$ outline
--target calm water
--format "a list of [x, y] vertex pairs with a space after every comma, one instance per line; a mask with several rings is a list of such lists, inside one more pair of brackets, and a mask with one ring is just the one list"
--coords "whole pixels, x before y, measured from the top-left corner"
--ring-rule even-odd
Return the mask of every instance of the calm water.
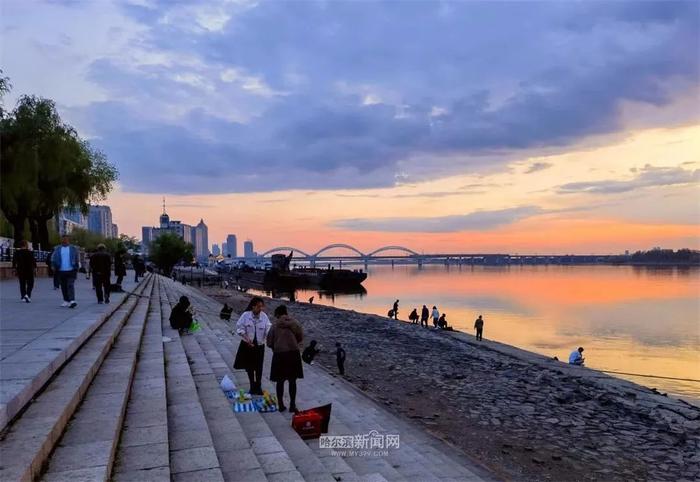
[[[516, 267], [398, 266], [370, 266], [368, 279], [363, 283], [367, 293], [326, 295], [316, 292], [297, 291], [296, 296], [301, 301], [315, 295], [315, 302], [385, 316], [395, 299], [400, 299], [399, 318], [405, 320], [413, 308], [437, 306], [454, 328], [473, 333], [473, 322], [478, 314], [483, 314], [485, 321], [484, 337], [564, 360], [577, 346], [585, 346], [586, 365], [598, 369], [687, 378], [700, 379], [700, 269], [691, 269], [594, 266], [589, 267], [531, 266]], [[696, 403], [700, 400], [700, 383], [626, 377], [639, 383], [690, 399]]]

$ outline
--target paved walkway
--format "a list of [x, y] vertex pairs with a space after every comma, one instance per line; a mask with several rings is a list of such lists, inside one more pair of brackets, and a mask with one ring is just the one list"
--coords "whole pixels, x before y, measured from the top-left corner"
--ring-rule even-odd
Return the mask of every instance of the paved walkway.
[[[75, 286], [76, 301], [79, 305], [73, 309], [61, 307], [62, 300], [61, 291], [53, 289], [53, 279], [37, 277], [32, 295], [32, 302], [28, 304], [19, 300], [19, 287], [16, 279], [0, 281], [0, 430], [4, 427], [53, 374], [120, 304], [124, 297], [123, 293], [112, 293], [110, 304], [98, 305], [91, 280], [87, 280], [84, 274], [79, 274]], [[135, 288], [132, 271], [124, 279], [123, 286], [126, 291]]]

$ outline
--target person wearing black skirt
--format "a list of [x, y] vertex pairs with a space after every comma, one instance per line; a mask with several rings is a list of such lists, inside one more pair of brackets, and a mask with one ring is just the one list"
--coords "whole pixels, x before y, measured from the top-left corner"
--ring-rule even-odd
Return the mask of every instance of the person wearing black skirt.
[[271, 366], [270, 380], [276, 383], [276, 391], [280, 412], [287, 410], [283, 403], [284, 387], [284, 380], [289, 382], [290, 412], [297, 413], [295, 401], [296, 397], [296, 380], [303, 377], [302, 362], [299, 347], [303, 340], [303, 332], [300, 323], [289, 317], [286, 306], [281, 305], [276, 308], [274, 313], [276, 320], [267, 337], [267, 346], [273, 350], [273, 356]]
[[242, 339], [238, 349], [234, 363], [234, 368], [246, 370], [250, 384], [249, 394], [254, 395], [262, 395], [261, 380], [264, 357], [265, 341], [271, 326], [270, 320], [263, 311], [264, 303], [262, 299], [254, 296], [236, 324], [236, 332]]

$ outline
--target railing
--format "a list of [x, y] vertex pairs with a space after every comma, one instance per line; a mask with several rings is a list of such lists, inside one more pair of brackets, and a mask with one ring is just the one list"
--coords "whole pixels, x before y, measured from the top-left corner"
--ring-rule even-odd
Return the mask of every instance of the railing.
[[[7, 247], [0, 247], [0, 261], [5, 262], [12, 262], [14, 256], [14, 252], [18, 249], [17, 248]], [[32, 251], [37, 262], [46, 262], [47, 258], [52, 254], [48, 251], [42, 251], [36, 250]]]

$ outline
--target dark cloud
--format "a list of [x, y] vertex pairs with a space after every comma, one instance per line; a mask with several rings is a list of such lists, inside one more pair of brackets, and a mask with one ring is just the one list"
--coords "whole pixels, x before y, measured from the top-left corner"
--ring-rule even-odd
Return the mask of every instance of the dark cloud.
[[[121, 170], [125, 190], [188, 193], [304, 189], [375, 188], [468, 172], [486, 162], [503, 167], [513, 152], [566, 145], [592, 135], [620, 130], [619, 106], [624, 100], [663, 106], [673, 100], [670, 80], [677, 90], [698, 84], [699, 66], [699, 4], [694, 2], [551, 2], [534, 9], [529, 2], [454, 2], [445, 9], [435, 2], [308, 2], [266, 2], [222, 16], [216, 31], [192, 27], [196, 14], [184, 15], [179, 10], [208, 7], [195, 2], [163, 2], [153, 8], [126, 5], [123, 12], [149, 28], [137, 46], [167, 55], [169, 62], [125, 65], [105, 58], [92, 63], [90, 79], [119, 100], [78, 108], [74, 114]], [[545, 168], [545, 163], [535, 163], [528, 172]]]
[[525, 172], [527, 174], [528, 174], [544, 170], [549, 168], [553, 165], [551, 163], [541, 162], [535, 162], [529, 166]]
[[638, 172], [636, 177], [627, 181], [608, 180], [585, 182], [576, 182], [564, 184], [558, 188], [558, 192], [566, 194], [571, 193], [586, 193], [609, 194], [619, 193], [631, 191], [642, 188], [687, 184], [700, 181], [700, 169], [692, 170], [688, 170], [678, 167], [656, 167], [648, 165], [633, 172]]
[[362, 218], [338, 220], [331, 223], [333, 227], [349, 230], [358, 231], [403, 232], [423, 232], [427, 233], [490, 230], [502, 226], [512, 224], [520, 220], [545, 213], [543, 209], [536, 206], [523, 206], [514, 208], [489, 211], [478, 211], [463, 215], [456, 215], [437, 217], [370, 218]]

